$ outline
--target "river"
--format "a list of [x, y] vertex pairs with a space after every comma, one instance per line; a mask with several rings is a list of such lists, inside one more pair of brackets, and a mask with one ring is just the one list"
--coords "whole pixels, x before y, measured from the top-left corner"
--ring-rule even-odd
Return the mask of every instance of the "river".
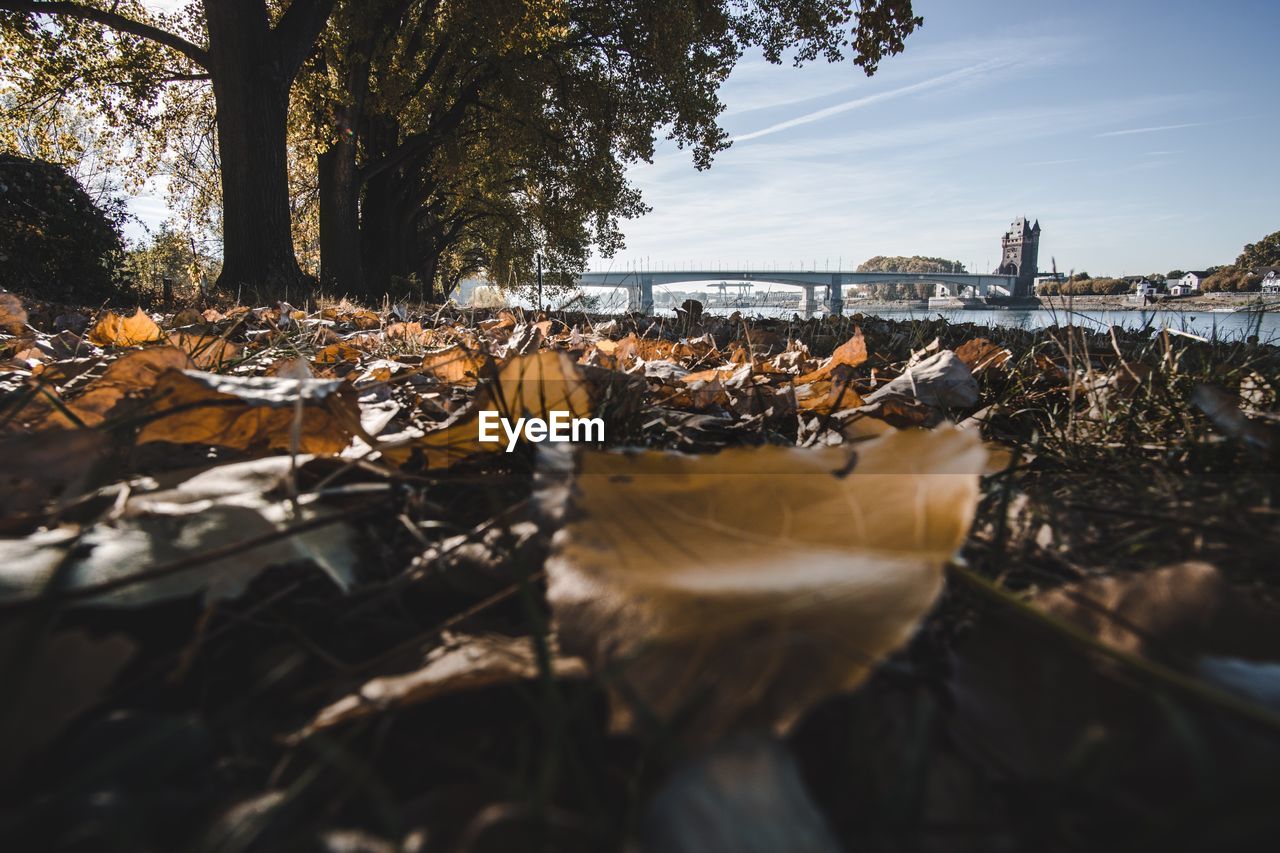
[[[1155, 331], [1167, 328], [1208, 338], [1226, 341], [1243, 340], [1255, 334], [1264, 343], [1280, 344], [1280, 312], [1232, 311], [1102, 310], [1092, 309], [1068, 311], [1059, 309], [1004, 310], [938, 309], [895, 309], [869, 306], [861, 309], [855, 304], [846, 301], [845, 314], [859, 313], [894, 320], [915, 320], [943, 318], [952, 323], [973, 323], [980, 326], [1007, 326], [1025, 329], [1071, 324], [1103, 330], [1112, 325], [1127, 328], [1149, 328]], [[760, 308], [742, 312], [750, 316], [787, 317], [794, 315], [794, 309]], [[710, 313], [732, 313], [732, 308], [710, 308]], [[659, 310], [660, 315], [671, 316], [674, 312]]]

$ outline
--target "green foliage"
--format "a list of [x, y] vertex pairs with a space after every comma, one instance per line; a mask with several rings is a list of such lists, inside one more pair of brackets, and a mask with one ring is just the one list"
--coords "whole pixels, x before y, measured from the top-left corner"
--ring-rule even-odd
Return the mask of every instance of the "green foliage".
[[857, 266], [857, 272], [893, 272], [916, 273], [965, 273], [966, 270], [962, 262], [940, 258], [921, 256], [875, 256]]
[[118, 268], [124, 254], [119, 229], [125, 217], [123, 200], [109, 200], [105, 208], [97, 206], [83, 188], [59, 166], [9, 153], [0, 153], [0, 284], [9, 289], [25, 291], [50, 300], [94, 301], [110, 296], [116, 289]]
[[173, 289], [173, 295], [180, 299], [190, 299], [197, 295], [202, 277], [209, 282], [216, 280], [220, 265], [218, 259], [199, 250], [197, 242], [190, 234], [176, 230], [168, 222], [146, 242], [130, 247], [124, 262], [125, 274], [137, 291], [156, 297], [162, 295], [164, 278], [169, 279]]
[[1183, 277], [1187, 272], [1183, 270], [1174, 269], [1176, 270], [1171, 270], [1165, 274], [1165, 279], [1179, 279]]

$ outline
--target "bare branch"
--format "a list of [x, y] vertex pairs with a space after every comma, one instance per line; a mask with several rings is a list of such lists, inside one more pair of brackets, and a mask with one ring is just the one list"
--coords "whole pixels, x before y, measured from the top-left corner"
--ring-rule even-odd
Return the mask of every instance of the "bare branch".
[[0, 10], [69, 17], [100, 23], [114, 30], [140, 37], [170, 48], [184, 55], [197, 64], [207, 69], [209, 65], [209, 57], [206, 50], [177, 35], [149, 24], [144, 23], [112, 11], [65, 0], [0, 0]]

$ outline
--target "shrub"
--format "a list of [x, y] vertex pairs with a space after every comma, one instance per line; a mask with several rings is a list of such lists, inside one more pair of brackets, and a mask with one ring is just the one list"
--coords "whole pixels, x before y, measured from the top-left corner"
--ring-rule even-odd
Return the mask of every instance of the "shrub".
[[119, 227], [124, 218], [123, 201], [112, 201], [107, 210], [101, 209], [66, 171], [55, 164], [0, 152], [0, 285], [56, 301], [90, 302], [107, 298], [116, 290], [118, 269], [124, 255]]

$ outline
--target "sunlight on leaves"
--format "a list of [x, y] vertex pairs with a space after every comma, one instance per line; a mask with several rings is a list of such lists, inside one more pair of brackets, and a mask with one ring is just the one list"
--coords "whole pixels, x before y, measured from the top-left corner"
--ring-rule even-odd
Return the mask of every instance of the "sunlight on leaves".
[[138, 308], [132, 316], [124, 317], [112, 311], [107, 311], [90, 330], [86, 336], [90, 341], [101, 346], [134, 346], [164, 339], [164, 334], [151, 318]]

